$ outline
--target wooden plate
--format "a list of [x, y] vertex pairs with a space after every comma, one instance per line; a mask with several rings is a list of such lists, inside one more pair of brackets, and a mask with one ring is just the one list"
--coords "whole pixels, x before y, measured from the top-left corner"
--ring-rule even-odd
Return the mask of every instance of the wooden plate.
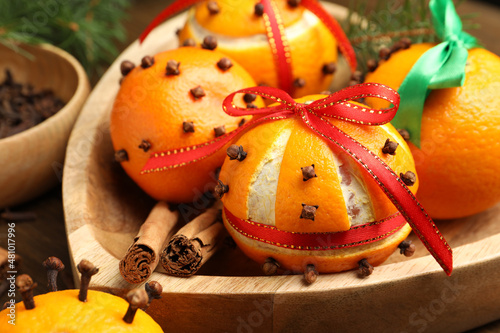
[[[448, 278], [418, 240], [414, 239], [418, 248], [416, 254], [410, 259], [395, 253], [384, 265], [377, 267], [370, 277], [361, 280], [353, 271], [337, 274], [323, 275], [311, 286], [305, 285], [301, 275], [262, 276], [259, 267], [248, 259], [238, 250], [224, 249], [208, 262], [197, 275], [187, 279], [171, 277], [157, 272], [150, 278], [161, 282], [165, 293], [161, 300], [153, 303], [148, 310], [166, 331], [207, 332], [234, 331], [238, 332], [303, 331], [317, 332], [328, 331], [415, 331], [442, 332], [464, 331], [500, 318], [500, 278], [497, 273], [500, 262], [500, 205], [478, 215], [458, 220], [439, 222], [439, 227], [454, 249], [455, 271]], [[124, 289], [134, 287], [122, 279], [118, 271], [118, 264], [154, 202], [127, 177], [118, 164], [113, 162], [113, 151], [109, 134], [109, 115], [120, 78], [119, 64], [126, 59], [138, 62], [145, 54], [152, 54], [177, 46], [174, 31], [185, 22], [183, 14], [170, 20], [155, 30], [143, 46], [135, 42], [118, 58], [96, 87], [87, 101], [70, 138], [64, 172], [63, 193], [67, 230], [72, 259], [76, 263], [85, 258], [91, 260], [101, 269], [92, 281], [92, 287], [120, 294]], [[328, 4], [327, 8], [333, 13], [346, 14], [345, 8]]]

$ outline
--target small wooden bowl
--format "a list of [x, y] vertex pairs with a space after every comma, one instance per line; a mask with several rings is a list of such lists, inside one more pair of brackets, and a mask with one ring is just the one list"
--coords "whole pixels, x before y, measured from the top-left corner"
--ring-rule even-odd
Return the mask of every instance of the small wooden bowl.
[[[453, 221], [441, 221], [437, 224], [454, 250], [455, 268], [452, 277], [447, 277], [416, 237], [410, 236], [417, 246], [416, 254], [409, 259], [396, 252], [368, 278], [359, 278], [354, 271], [319, 276], [313, 285], [305, 285], [302, 275], [263, 276], [259, 266], [245, 257], [239, 249], [224, 248], [208, 261], [196, 275], [189, 278], [178, 278], [155, 272], [150, 279], [161, 283], [164, 291], [163, 298], [152, 303], [148, 311], [166, 332], [306, 332], [413, 331], [440, 332], [464, 331], [500, 318], [500, 278], [497, 272], [500, 264], [500, 205], [478, 215]], [[120, 63], [126, 59], [138, 63], [142, 57], [178, 46], [174, 31], [183, 24], [185, 16], [181, 14], [154, 30], [142, 46], [135, 42], [117, 59], [95, 88], [84, 107], [69, 141], [63, 181], [63, 195], [66, 224], [73, 265], [83, 259], [91, 260], [101, 271], [92, 278], [91, 287], [97, 289], [119, 294], [133, 287], [122, 278], [118, 271], [119, 263], [154, 203], [151, 199], [128, 178], [118, 163], [113, 161], [113, 150], [109, 133], [109, 119], [114, 97], [119, 89]], [[345, 12], [342, 7], [324, 4], [332, 12]]]
[[10, 69], [16, 82], [29, 83], [37, 90], [50, 89], [67, 104], [54, 115], [36, 126], [20, 133], [0, 140], [0, 164], [2, 168], [0, 175], [0, 207], [5, 207], [21, 203], [36, 197], [55, 185], [62, 180], [62, 172], [66, 146], [71, 130], [82, 106], [90, 91], [90, 87], [85, 71], [77, 60], [66, 52], [54, 46], [45, 44], [38, 46], [20, 46], [34, 57], [33, 61], [0, 44], [0, 82], [5, 79], [5, 69]]

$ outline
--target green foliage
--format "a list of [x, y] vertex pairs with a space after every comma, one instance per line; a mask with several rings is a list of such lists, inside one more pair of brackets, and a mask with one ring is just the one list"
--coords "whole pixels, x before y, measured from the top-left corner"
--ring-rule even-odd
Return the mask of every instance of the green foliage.
[[125, 17], [125, 11], [129, 4], [129, 0], [1, 0], [0, 5], [0, 43], [17, 50], [17, 43], [35, 44], [40, 43], [50, 43], [67, 51], [76, 57], [82, 64], [87, 71], [89, 75], [102, 73], [102, 65], [111, 63], [119, 53], [114, 42], [125, 40], [125, 32], [121, 22]]
[[[342, 25], [356, 52], [360, 70], [366, 74], [366, 64], [369, 59], [377, 60], [380, 49], [386, 47], [390, 48], [394, 43], [404, 37], [409, 38], [413, 43], [432, 42], [438, 41], [432, 25], [428, 4], [429, 0], [379, 0], [375, 1], [361, 0], [352, 0], [350, 4], [349, 15]], [[476, 28], [470, 21], [476, 14], [469, 14], [461, 17], [465, 30]], [[464, 1], [456, 2], [456, 7]]]

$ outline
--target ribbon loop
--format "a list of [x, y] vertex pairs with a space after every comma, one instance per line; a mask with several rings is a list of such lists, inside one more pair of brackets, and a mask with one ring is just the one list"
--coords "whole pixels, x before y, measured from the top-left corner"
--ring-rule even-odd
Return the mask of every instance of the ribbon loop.
[[414, 65], [402, 83], [398, 91], [401, 97], [401, 104], [397, 114], [392, 122], [395, 127], [407, 129], [410, 134], [410, 141], [420, 148], [420, 135], [422, 115], [425, 101], [431, 90], [462, 86], [465, 79], [465, 66], [468, 54], [468, 49], [479, 46], [475, 38], [462, 30], [462, 23], [456, 11], [452, 0], [430, 0], [429, 5], [435, 31], [442, 42], [425, 52]]
[[[287, 93], [275, 88], [265, 87], [246, 88], [235, 92], [226, 97], [223, 103], [223, 110], [230, 115], [237, 116], [252, 114], [259, 115], [236, 130], [213, 140], [196, 146], [186, 147], [169, 151], [153, 153], [143, 170], [144, 173], [160, 171], [185, 165], [207, 157], [221, 149], [245, 129], [266, 122], [294, 117], [304, 123], [311, 131], [325, 140], [328, 144], [339, 147], [352, 157], [359, 165], [367, 171], [399, 211], [404, 218], [408, 222], [429, 251], [447, 274], [451, 274], [452, 266], [452, 251], [434, 223], [412, 193], [394, 171], [375, 154], [328, 121], [326, 116], [367, 125], [376, 125], [388, 122], [393, 118], [399, 105], [399, 98], [397, 93], [389, 87], [379, 84], [367, 83], [349, 87], [337, 93], [311, 103], [297, 103]], [[250, 93], [278, 102], [274, 105], [258, 109], [243, 109], [235, 106], [233, 102], [235, 94]], [[390, 101], [394, 106], [388, 110], [372, 109], [352, 102], [352, 100], [366, 97], [375, 97]]]

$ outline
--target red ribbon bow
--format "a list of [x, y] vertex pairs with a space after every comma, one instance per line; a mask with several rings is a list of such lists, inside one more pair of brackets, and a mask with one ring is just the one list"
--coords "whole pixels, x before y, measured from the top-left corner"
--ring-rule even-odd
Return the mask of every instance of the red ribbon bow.
[[[235, 130], [210, 142], [163, 152], [153, 153], [143, 169], [143, 173], [156, 172], [185, 165], [206, 158], [221, 149], [237, 135], [249, 127], [266, 122], [295, 117], [301, 118], [304, 124], [330, 144], [334, 144], [346, 152], [361, 166], [368, 172], [395, 206], [446, 273], [450, 276], [452, 269], [452, 251], [437, 227], [413, 194], [395, 172], [376, 155], [351, 137], [330, 123], [326, 118], [334, 118], [365, 125], [380, 125], [389, 122], [394, 116], [399, 105], [399, 96], [396, 91], [384, 85], [372, 83], [365, 83], [346, 88], [327, 97], [308, 104], [297, 103], [284, 91], [269, 87], [258, 87], [242, 89], [233, 93], [226, 97], [223, 103], [223, 110], [230, 115], [237, 117], [248, 115], [261, 116], [254, 119]], [[234, 96], [239, 93], [248, 93], [257, 95], [276, 101], [277, 105], [256, 109], [245, 109], [237, 107], [233, 104]], [[383, 99], [392, 103], [393, 107], [385, 110], [374, 109], [354, 104], [350, 101], [368, 97], [373, 97]]]
[[[280, 14], [276, 7], [274, 0], [260, 0], [264, 7], [264, 13], [263, 18], [266, 23], [266, 32], [270, 46], [274, 56], [279, 82], [279, 87], [287, 92], [291, 93], [293, 89], [293, 77], [291, 60], [291, 56]], [[316, 15], [330, 31], [337, 41], [341, 52], [347, 60], [353, 73], [356, 69], [357, 65], [355, 53], [349, 41], [338, 22], [326, 12], [320, 4], [315, 0], [301, 0], [301, 5]], [[203, 0], [179, 0], [174, 2], [160, 13], [148, 26], [142, 33], [139, 39], [141, 44], [151, 31], [162, 22], [173, 15]]]

